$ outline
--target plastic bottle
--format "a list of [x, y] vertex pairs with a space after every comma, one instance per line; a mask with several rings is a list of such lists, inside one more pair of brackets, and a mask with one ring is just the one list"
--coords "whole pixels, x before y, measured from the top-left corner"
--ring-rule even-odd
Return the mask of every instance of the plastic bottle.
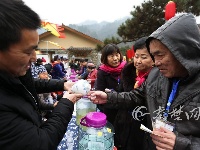
[[110, 123], [106, 121], [106, 116], [104, 113], [98, 112], [90, 112], [83, 118], [81, 120], [80, 124], [88, 128], [85, 130], [80, 129], [79, 134], [79, 150], [113, 150], [114, 146], [114, 131], [113, 127]]
[[82, 98], [78, 101], [77, 100], [76, 107], [76, 124], [79, 125], [80, 125], [80, 122], [81, 118], [85, 117], [87, 114], [87, 113], [92, 112], [96, 112], [97, 107], [96, 104], [94, 104], [89, 100], [87, 96], [85, 96]]

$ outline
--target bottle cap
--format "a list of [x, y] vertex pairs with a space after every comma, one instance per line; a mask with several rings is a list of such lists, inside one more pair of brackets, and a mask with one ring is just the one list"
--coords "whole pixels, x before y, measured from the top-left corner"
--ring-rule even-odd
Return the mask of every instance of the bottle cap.
[[80, 124], [84, 126], [98, 128], [103, 127], [105, 126], [107, 122], [106, 119], [106, 115], [104, 113], [98, 112], [92, 112], [88, 113], [83, 119], [82, 117]]

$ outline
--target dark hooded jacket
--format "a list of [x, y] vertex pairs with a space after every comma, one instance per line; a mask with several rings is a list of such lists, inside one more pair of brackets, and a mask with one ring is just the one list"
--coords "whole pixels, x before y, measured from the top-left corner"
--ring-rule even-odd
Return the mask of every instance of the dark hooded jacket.
[[44, 93], [52, 91], [63, 90], [64, 88], [64, 81], [60, 80], [39, 80], [32, 81], [30, 69], [27, 74], [23, 77], [15, 78], [4, 72], [0, 72], [0, 149], [5, 150], [56, 150], [59, 143], [62, 139], [66, 131], [69, 122], [72, 116], [73, 111], [74, 107], [73, 103], [65, 98], [62, 98], [52, 112], [51, 116], [49, 118], [46, 122], [42, 122], [40, 111], [40, 104], [37, 97], [37, 93]]
[[[196, 23], [195, 17], [191, 14], [181, 14], [171, 19], [166, 23], [150, 35], [150, 38], [154, 38], [160, 40], [172, 53], [175, 57], [187, 70], [189, 75], [187, 77], [180, 80], [178, 88], [172, 104], [169, 111], [170, 115], [167, 120], [175, 124], [175, 131], [176, 137], [174, 149], [177, 150], [199, 150], [200, 146], [200, 120], [199, 116], [200, 112], [199, 110], [200, 106], [200, 91], [199, 87], [200, 83], [200, 32], [198, 27]], [[138, 106], [145, 106], [148, 112], [147, 117], [147, 127], [152, 129], [152, 121], [159, 115], [163, 115], [163, 111], [159, 112], [157, 111], [161, 108], [165, 109], [172, 86], [171, 79], [167, 78], [162, 75], [157, 67], [154, 67], [151, 71], [148, 77], [141, 87], [131, 91], [132, 92], [114, 93], [108, 93], [108, 105], [112, 104], [117, 108], [135, 108]], [[154, 150], [155, 147], [149, 135], [147, 138], [146, 144], [150, 150]], [[147, 47], [149, 46], [149, 42], [147, 40]]]

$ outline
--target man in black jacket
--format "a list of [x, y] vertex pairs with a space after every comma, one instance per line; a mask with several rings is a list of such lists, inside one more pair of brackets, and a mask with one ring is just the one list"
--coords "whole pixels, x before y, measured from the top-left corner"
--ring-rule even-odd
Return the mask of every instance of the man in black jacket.
[[78, 94], [71, 94], [65, 93], [62, 98], [52, 112], [52, 114], [46, 122], [42, 122], [40, 111], [40, 106], [38, 102], [37, 94], [40, 93], [63, 90], [69, 90], [71, 83], [60, 80], [32, 80], [30, 69], [31, 64], [35, 59], [35, 48], [37, 47], [39, 38], [38, 37], [37, 28], [40, 28], [41, 22], [39, 16], [21, 1], [13, 0], [0, 0], [0, 34], [1, 32], [0, 41], [0, 149], [5, 150], [11, 150], [15, 149], [20, 150], [55, 150], [66, 132], [67, 126], [72, 116], [74, 104], [82, 95]]
[[[147, 46], [155, 61], [155, 66], [149, 74], [147, 79], [140, 87], [129, 92], [117, 93], [106, 93], [98, 91], [89, 94], [91, 99], [94, 103], [102, 104], [106, 103], [114, 107], [123, 109], [124, 108], [134, 108], [138, 110], [134, 112], [141, 113], [140, 109], [145, 107], [147, 111], [147, 127], [154, 131], [151, 135], [147, 134], [147, 143], [148, 149], [152, 150], [156, 149], [161, 150], [199, 150], [200, 144], [200, 102], [200, 92], [199, 88], [200, 82], [200, 32], [196, 22], [195, 17], [191, 14], [180, 14], [172, 18], [150, 35], [146, 42]], [[132, 116], [137, 118], [137, 113]]]

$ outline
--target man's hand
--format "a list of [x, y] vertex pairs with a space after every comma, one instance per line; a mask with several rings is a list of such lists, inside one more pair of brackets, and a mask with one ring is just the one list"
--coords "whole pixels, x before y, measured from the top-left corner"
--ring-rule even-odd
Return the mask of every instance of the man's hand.
[[74, 103], [75, 103], [80, 99], [81, 99], [83, 95], [81, 94], [69, 94], [69, 92], [65, 92], [63, 96], [63, 98], [67, 98], [68, 99]]
[[56, 107], [59, 101], [56, 101], [53, 105], [53, 107]]
[[174, 133], [168, 130], [163, 127], [159, 128], [161, 129], [155, 129], [153, 130], [153, 134], [151, 134], [152, 139], [155, 145], [156, 145], [156, 149], [159, 150], [173, 150], [175, 144], [176, 136]]
[[88, 94], [88, 99], [89, 97], [91, 101], [95, 104], [103, 104], [107, 102], [107, 94], [105, 92], [101, 91], [90, 91]]
[[66, 81], [68, 82], [64, 82], [64, 90], [69, 92], [70, 94], [71, 92], [71, 87], [76, 83], [74, 82]]

